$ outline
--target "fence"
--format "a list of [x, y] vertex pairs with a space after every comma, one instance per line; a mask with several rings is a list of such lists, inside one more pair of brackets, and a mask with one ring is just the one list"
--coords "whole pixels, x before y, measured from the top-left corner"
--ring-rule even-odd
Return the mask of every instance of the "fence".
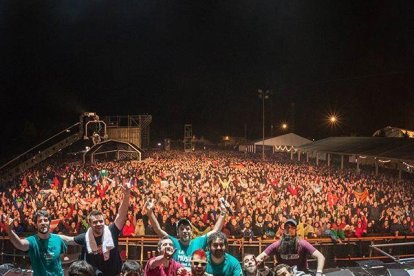
[[[308, 239], [326, 258], [326, 262], [325, 267], [329, 268], [336, 267], [355, 266], [355, 261], [364, 260], [380, 259], [384, 261], [392, 261], [389, 257], [381, 255], [375, 250], [370, 247], [370, 245], [377, 244], [412, 242], [414, 241], [414, 236], [376, 236], [374, 237], [350, 238], [345, 240], [341, 243], [335, 243], [329, 238]], [[121, 237], [119, 240], [120, 251], [123, 258], [137, 260], [144, 265], [147, 260], [156, 254], [157, 249], [158, 237]], [[228, 252], [234, 256], [240, 261], [245, 254], [252, 254], [257, 255], [276, 240], [259, 240], [250, 242], [243, 239], [229, 239]], [[31, 265], [27, 254], [14, 248], [7, 237], [0, 237], [0, 247], [1, 251], [0, 264], [5, 263], [12, 263], [21, 268], [27, 268]], [[410, 257], [414, 257], [414, 246], [398, 246], [384, 249], [388, 254], [402, 258]], [[78, 258], [80, 251], [80, 246], [69, 246], [67, 254], [68, 259], [63, 263], [70, 263]], [[315, 268], [317, 262], [310, 260], [310, 267]], [[271, 258], [268, 265], [273, 266]]]

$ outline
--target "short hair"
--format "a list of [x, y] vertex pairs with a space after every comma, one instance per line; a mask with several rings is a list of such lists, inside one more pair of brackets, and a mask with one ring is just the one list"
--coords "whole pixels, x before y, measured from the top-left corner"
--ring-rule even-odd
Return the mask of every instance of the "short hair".
[[282, 269], [285, 268], [286, 268], [289, 273], [293, 273], [293, 268], [286, 264], [278, 264], [274, 269], [274, 270], [277, 276], [278, 274], [277, 272]]
[[255, 259], [255, 255], [253, 254], [247, 254], [242, 258], [243, 262], [245, 258], [249, 256], [253, 256]]
[[228, 243], [227, 236], [222, 232], [216, 232], [212, 234], [208, 237], [208, 247], [210, 248], [213, 241], [215, 241], [217, 239], [222, 239], [227, 249]]
[[48, 218], [49, 221], [50, 219], [49, 213], [45, 210], [38, 210], [34, 213], [33, 217], [33, 221], [36, 225], [37, 221], [37, 219], [40, 217], [44, 217]]
[[168, 239], [172, 241], [170, 237], [168, 236], [164, 236], [159, 240], [157, 248], [159, 252], [162, 244], [162, 241]]
[[191, 257], [192, 260], [195, 255], [196, 255], [200, 257], [201, 258], [206, 259], [207, 257], [206, 253], [203, 249], [199, 249], [195, 251], [194, 251], [192, 255], [192, 259]]
[[135, 273], [139, 275], [142, 275], [143, 271], [142, 272], [142, 267], [137, 261], [131, 260], [126, 260], [122, 266], [121, 270], [122, 274], [127, 275], [124, 273], [128, 273], [131, 272]]
[[93, 276], [95, 275], [93, 267], [85, 261], [83, 260], [79, 260], [81, 261], [76, 261], [71, 264], [68, 270], [68, 275], [71, 276]]
[[89, 221], [91, 216], [95, 216], [93, 217], [100, 216], [104, 216], [103, 212], [99, 210], [92, 210], [89, 214], [87, 218], [88, 222]]

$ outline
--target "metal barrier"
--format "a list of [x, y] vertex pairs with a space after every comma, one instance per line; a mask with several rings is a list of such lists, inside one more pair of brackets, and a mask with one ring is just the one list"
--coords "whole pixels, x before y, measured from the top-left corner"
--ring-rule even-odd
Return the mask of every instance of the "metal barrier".
[[[396, 243], [401, 243], [414, 242], [414, 236], [376, 236], [374, 237], [350, 238], [345, 240], [341, 243], [335, 243], [329, 238], [308, 239], [326, 258], [326, 263], [325, 267], [329, 268], [336, 267], [355, 266], [355, 261], [362, 260], [382, 259], [391, 261], [393, 259], [379, 253], [373, 249], [373, 245], [378, 244], [393, 244], [386, 249], [388, 254], [401, 258], [414, 257], [414, 247], [400, 246]], [[121, 254], [124, 259], [134, 259], [145, 265], [147, 260], [156, 254], [159, 237], [146, 237], [120, 237], [119, 243]], [[257, 255], [263, 251], [266, 247], [276, 240], [263, 240], [247, 241], [243, 239], [229, 239], [229, 243], [228, 252], [241, 261], [244, 254], [252, 254]], [[0, 264], [5, 263], [12, 263], [19, 267], [26, 268], [30, 265], [28, 255], [16, 249], [10, 242], [8, 236], [0, 238]], [[81, 251], [80, 246], [69, 246], [67, 254], [69, 258], [68, 263], [78, 258]], [[310, 267], [315, 268], [317, 262], [310, 260]], [[271, 258], [268, 265], [273, 266], [273, 261]]]

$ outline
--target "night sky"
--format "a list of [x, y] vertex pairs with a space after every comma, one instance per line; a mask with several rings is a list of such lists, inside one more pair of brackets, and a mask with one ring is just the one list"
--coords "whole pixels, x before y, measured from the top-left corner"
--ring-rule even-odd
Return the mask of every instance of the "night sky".
[[[152, 114], [151, 135], [153, 139], [182, 137], [184, 123], [193, 123], [193, 134], [216, 140], [222, 135], [245, 136], [250, 139], [261, 138], [261, 102], [256, 94], [259, 88], [272, 91], [272, 96], [266, 103], [266, 136], [271, 134], [270, 125], [274, 124], [273, 135], [281, 134], [280, 122], [289, 121], [290, 130], [309, 138], [320, 139], [328, 136], [349, 135], [370, 136], [375, 130], [389, 125], [414, 130], [414, 1], [299, 1], [295, 0], [249, 1], [245, 0], [185, 1], [130, 0], [126, 1], [44, 0], [34, 1], [0, 0], [0, 99], [2, 118], [1, 155], [15, 154], [78, 121], [80, 112], [95, 111], [101, 115]], [[337, 113], [340, 117], [340, 124], [333, 129], [325, 122], [329, 113]]]

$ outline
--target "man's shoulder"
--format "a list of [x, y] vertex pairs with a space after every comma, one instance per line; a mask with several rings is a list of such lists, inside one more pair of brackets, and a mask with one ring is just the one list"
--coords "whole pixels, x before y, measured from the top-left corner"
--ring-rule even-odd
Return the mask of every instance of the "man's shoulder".
[[29, 236], [25, 238], [29, 243], [33, 243], [36, 242], [36, 237], [38, 236], [34, 235], [30, 235], [32, 236]]
[[85, 243], [86, 241], [86, 233], [81, 233], [74, 237], [74, 241], [78, 244], [81, 245]]
[[232, 255], [228, 253], [225, 253], [226, 262], [227, 261], [231, 263], [236, 263], [240, 265], [240, 264], [237, 258]]
[[208, 238], [207, 234], [204, 234], [204, 235], [196, 237], [197, 238], [192, 239], [193, 242], [203, 242], [207, 240]]
[[312, 253], [316, 250], [316, 248], [306, 240], [304, 239], [299, 239], [299, 244], [300, 248], [304, 248], [303, 249], [308, 251]]
[[111, 233], [116, 236], [119, 235], [122, 230], [123, 229], [118, 229], [118, 228], [115, 223], [110, 223], [108, 227]]
[[173, 242], [174, 243], [179, 243], [179, 242], [178, 238], [175, 237], [169, 234], [168, 236]]
[[50, 236], [50, 238], [49, 239], [53, 241], [59, 241], [63, 242], [63, 240], [60, 235], [51, 233]]
[[300, 238], [299, 239], [299, 244], [302, 245], [311, 245], [306, 239]]

